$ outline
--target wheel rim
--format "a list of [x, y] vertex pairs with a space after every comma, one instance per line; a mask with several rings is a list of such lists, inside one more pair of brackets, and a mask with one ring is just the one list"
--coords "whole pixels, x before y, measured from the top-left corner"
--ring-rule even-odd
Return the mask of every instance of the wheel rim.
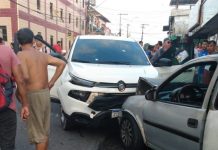
[[130, 146], [133, 142], [132, 143], [133, 139], [133, 129], [131, 124], [129, 120], [126, 119], [122, 121], [121, 128], [121, 137], [122, 141], [125, 146]]

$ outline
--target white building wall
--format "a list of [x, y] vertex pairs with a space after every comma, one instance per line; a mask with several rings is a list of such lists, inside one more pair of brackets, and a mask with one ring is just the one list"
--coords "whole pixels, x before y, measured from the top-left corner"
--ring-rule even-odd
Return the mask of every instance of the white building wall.
[[218, 14], [218, 0], [206, 0], [204, 4], [203, 3], [202, 14], [202, 22], [201, 26], [205, 25], [211, 18]]
[[190, 16], [178, 16], [176, 17], [175, 18], [174, 29], [174, 33], [179, 36], [181, 36], [187, 33], [188, 31], [188, 27], [189, 21], [188, 23], [189, 17]]
[[189, 22], [189, 17], [190, 9], [173, 9], [171, 12], [171, 16], [174, 16], [173, 32], [173, 34], [178, 35], [176, 36], [181, 36], [187, 33], [188, 32]]

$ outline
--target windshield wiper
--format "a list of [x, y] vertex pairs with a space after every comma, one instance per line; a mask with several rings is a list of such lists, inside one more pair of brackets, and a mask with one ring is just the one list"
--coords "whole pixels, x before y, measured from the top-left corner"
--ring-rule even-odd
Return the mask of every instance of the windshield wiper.
[[130, 63], [129, 62], [125, 62], [113, 61], [97, 61], [97, 63], [102, 64], [115, 64], [126, 65], [130, 65]]
[[84, 60], [76, 59], [72, 59], [73, 62], [77, 62], [86, 63], [92, 63], [92, 62]]

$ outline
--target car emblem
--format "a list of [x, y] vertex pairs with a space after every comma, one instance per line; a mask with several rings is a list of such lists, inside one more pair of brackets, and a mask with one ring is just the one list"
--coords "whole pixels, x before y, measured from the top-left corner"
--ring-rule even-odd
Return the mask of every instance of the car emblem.
[[118, 84], [118, 90], [121, 92], [125, 90], [126, 86], [126, 85], [123, 81], [119, 81]]

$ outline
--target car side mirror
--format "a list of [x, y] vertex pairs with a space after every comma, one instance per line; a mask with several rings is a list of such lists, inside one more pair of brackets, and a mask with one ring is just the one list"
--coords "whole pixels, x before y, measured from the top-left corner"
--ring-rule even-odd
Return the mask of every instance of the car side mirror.
[[155, 100], [156, 95], [155, 97], [156, 90], [157, 89], [153, 88], [149, 90], [148, 89], [145, 93], [145, 96], [146, 100], [156, 101]]

